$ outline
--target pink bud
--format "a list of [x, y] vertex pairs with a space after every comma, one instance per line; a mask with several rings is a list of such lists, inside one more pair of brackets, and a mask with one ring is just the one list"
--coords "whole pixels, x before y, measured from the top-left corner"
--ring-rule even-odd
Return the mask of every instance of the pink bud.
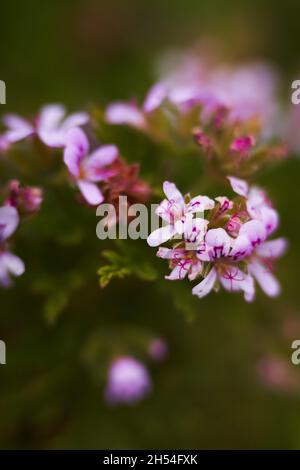
[[233, 141], [230, 146], [230, 150], [244, 157], [247, 157], [251, 148], [255, 145], [255, 139], [251, 136], [242, 136], [244, 137], [239, 137], [234, 140]]
[[43, 194], [41, 189], [37, 187], [29, 187], [21, 188], [19, 180], [11, 180], [8, 185], [8, 197], [5, 203], [17, 208], [21, 212], [26, 213], [30, 213], [37, 212], [40, 208], [43, 198]]
[[194, 138], [196, 142], [206, 154], [210, 154], [212, 150], [213, 146], [212, 140], [206, 135], [201, 131], [199, 129], [195, 129], [193, 133], [194, 137]]

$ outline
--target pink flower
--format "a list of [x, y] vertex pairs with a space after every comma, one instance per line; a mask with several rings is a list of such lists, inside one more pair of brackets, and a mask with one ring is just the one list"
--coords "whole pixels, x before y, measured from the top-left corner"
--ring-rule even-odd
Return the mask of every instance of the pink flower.
[[175, 248], [171, 249], [163, 247], [160, 247], [157, 253], [157, 256], [164, 259], [168, 259], [170, 263], [171, 273], [167, 276], [165, 276], [165, 279], [172, 280], [181, 280], [188, 276], [189, 280], [194, 280], [202, 270], [203, 263], [197, 258], [197, 252], [191, 252], [182, 248]]
[[89, 116], [83, 112], [74, 113], [66, 117], [66, 111], [63, 105], [55, 104], [51, 104], [43, 107], [36, 119], [32, 122], [14, 114], [9, 114], [4, 117], [4, 123], [7, 128], [6, 132], [1, 136], [1, 140], [8, 145], [19, 141], [32, 135], [37, 135], [40, 140], [46, 145], [50, 147], [65, 147], [66, 136], [69, 130], [75, 127], [81, 126], [85, 124], [89, 121]]
[[[157, 246], [167, 241], [177, 234], [182, 235], [188, 228], [192, 217], [187, 217], [188, 213], [191, 216], [198, 212], [203, 212], [214, 207], [214, 201], [206, 196], [197, 196], [186, 203], [184, 197], [174, 184], [167, 181], [163, 183], [163, 188], [166, 198], [160, 204], [156, 210], [156, 214], [163, 219], [165, 225], [161, 228], [159, 228], [151, 233], [148, 238], [147, 241], [150, 246]], [[206, 222], [204, 218], [199, 218], [198, 227], [196, 230], [204, 231], [206, 226]]]
[[2, 206], [0, 209], [0, 284], [6, 287], [7, 286], [11, 285], [10, 275], [19, 276], [25, 271], [25, 267], [23, 262], [20, 258], [13, 254], [8, 251], [5, 246], [5, 241], [13, 234], [17, 227], [19, 223], [19, 218], [17, 210], [11, 206]]
[[116, 146], [112, 145], [104, 145], [98, 148], [89, 155], [89, 142], [84, 132], [79, 128], [73, 128], [68, 133], [66, 137], [66, 147], [64, 153], [64, 161], [67, 166], [71, 176], [75, 179], [76, 183], [84, 198], [90, 205], [97, 205], [104, 201], [103, 195], [96, 183], [105, 181], [116, 173], [113, 169], [107, 167], [113, 163], [118, 156], [118, 150]]
[[250, 249], [250, 244], [246, 237], [241, 237], [233, 240], [222, 227], [208, 231], [205, 238], [205, 249], [199, 257], [205, 261], [209, 261], [212, 266], [208, 274], [198, 285], [193, 288], [192, 293], [200, 298], [208, 294], [215, 286], [218, 280], [225, 289], [232, 292], [239, 291], [244, 291], [245, 300], [250, 301], [254, 298], [254, 283], [252, 277], [240, 269], [237, 262], [249, 255]]
[[151, 392], [152, 388], [152, 382], [148, 371], [144, 364], [134, 358], [129, 356], [125, 356], [114, 360], [110, 366], [108, 377], [108, 381], [105, 392], [105, 399], [110, 404], [133, 404], [139, 401]]

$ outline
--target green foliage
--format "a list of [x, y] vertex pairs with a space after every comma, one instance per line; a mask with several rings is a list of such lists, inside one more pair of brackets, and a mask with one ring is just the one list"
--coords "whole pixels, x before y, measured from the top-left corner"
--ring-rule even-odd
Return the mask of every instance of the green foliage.
[[[140, 252], [134, 249], [133, 245], [131, 245], [131, 249], [126, 249], [126, 255], [117, 253], [118, 252], [106, 250], [107, 251], [102, 252], [103, 257], [110, 263], [100, 267], [98, 271], [100, 286], [105, 287], [109, 284], [112, 279], [117, 278], [122, 279], [127, 276], [133, 275], [145, 281], [152, 281], [156, 279], [157, 275], [154, 267], [152, 266], [150, 261], [143, 260], [138, 256]], [[125, 243], [121, 247], [125, 248]]]

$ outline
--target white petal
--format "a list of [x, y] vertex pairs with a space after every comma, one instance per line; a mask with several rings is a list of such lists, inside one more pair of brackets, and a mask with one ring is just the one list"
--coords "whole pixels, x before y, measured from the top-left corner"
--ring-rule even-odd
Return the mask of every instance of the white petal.
[[192, 289], [192, 294], [197, 296], [201, 298], [207, 295], [213, 288], [215, 284], [217, 277], [216, 269], [212, 268], [208, 275], [197, 285]]
[[8, 238], [16, 229], [18, 225], [19, 221], [19, 216], [17, 211], [14, 207], [10, 206], [4, 206], [0, 207], [0, 241], [2, 241]]
[[259, 210], [263, 207], [267, 206], [268, 203], [266, 194], [264, 191], [257, 187], [252, 187], [249, 192], [247, 203], [247, 209], [249, 213], [252, 218], [256, 218], [259, 213]]
[[278, 239], [267, 241], [262, 244], [257, 248], [256, 253], [260, 256], [264, 258], [270, 258], [274, 259], [279, 257], [283, 255], [287, 248], [288, 243], [286, 239], [282, 238], [278, 238]]
[[234, 192], [235, 192], [239, 195], [244, 196], [242, 197], [247, 197], [249, 189], [249, 187], [246, 181], [232, 176], [227, 176], [227, 178], [229, 181]]
[[263, 223], [257, 220], [252, 220], [247, 222], [241, 227], [241, 228], [239, 232], [239, 236], [242, 235], [247, 237], [250, 241], [253, 247], [262, 243], [266, 238], [267, 234], [264, 226]]
[[167, 181], [165, 181], [163, 185], [163, 190], [168, 200], [175, 201], [175, 202], [181, 204], [179, 205], [184, 205], [184, 199], [181, 192], [179, 191], [174, 183], [171, 183]]
[[281, 289], [279, 283], [275, 277], [266, 266], [257, 261], [254, 261], [249, 264], [249, 271], [255, 278], [262, 289], [268, 296], [273, 297], [277, 297], [280, 293]]
[[145, 122], [143, 114], [136, 106], [129, 103], [124, 103], [121, 102], [117, 103], [113, 103], [107, 108], [106, 113], [106, 120], [111, 124], [125, 124], [133, 126], [138, 128], [142, 128], [145, 126]]
[[187, 207], [188, 211], [193, 213], [196, 212], [200, 212], [213, 209], [215, 205], [214, 201], [206, 196], [197, 196], [193, 198], [192, 198]]
[[71, 114], [62, 122], [62, 126], [61, 126], [64, 131], [68, 131], [70, 129], [74, 127], [79, 127], [84, 125], [88, 123], [90, 119], [88, 113], [82, 112], [78, 112], [76, 113]]
[[260, 218], [266, 230], [267, 234], [268, 235], [272, 234], [278, 227], [279, 223], [279, 216], [278, 212], [274, 209], [270, 207], [263, 207], [260, 211]]
[[39, 116], [39, 120], [37, 128], [38, 132], [47, 132], [53, 130], [57, 128], [61, 122], [66, 112], [65, 107], [59, 104], [51, 104], [45, 106], [42, 108]]
[[18, 257], [11, 253], [7, 252], [1, 255], [1, 262], [3, 266], [7, 269], [7, 271], [16, 276], [19, 276], [23, 274], [25, 270], [25, 266], [23, 261]]
[[97, 170], [113, 163], [113, 162], [117, 157], [119, 153], [118, 148], [114, 145], [103, 145], [91, 153], [91, 154], [86, 160], [85, 167], [87, 171], [97, 171]]
[[156, 247], [170, 239], [175, 233], [175, 229], [174, 226], [170, 225], [166, 225], [166, 226], [157, 229], [150, 234], [147, 239], [149, 246]]
[[205, 241], [207, 245], [211, 248], [210, 252], [212, 257], [214, 259], [226, 256], [228, 255], [231, 247], [231, 238], [224, 229], [220, 228], [212, 229], [208, 231], [205, 237]]
[[157, 252], [156, 256], [165, 259], [180, 259], [184, 257], [185, 255], [185, 250], [183, 249], [177, 248], [179, 249], [171, 249], [164, 247], [160, 247]]
[[168, 276], [165, 276], [165, 279], [172, 280], [181, 280], [185, 278], [187, 274], [191, 263], [189, 263], [185, 264], [183, 260], [182, 264], [178, 264], [171, 272]]
[[89, 150], [89, 142], [87, 137], [83, 130], [78, 127], [77, 128], [73, 128], [68, 131], [66, 136], [66, 140], [65, 143], [68, 148], [68, 146], [72, 146], [77, 149], [80, 156], [83, 156], [87, 154]]
[[[206, 233], [208, 224], [209, 223], [206, 219], [200, 218], [193, 218], [191, 219], [187, 216], [184, 225], [184, 236], [185, 240], [189, 243], [193, 243], [203, 241], [205, 233]], [[177, 224], [175, 224], [175, 225], [177, 229]]]
[[242, 235], [240, 235], [234, 240], [232, 249], [230, 253], [230, 257], [235, 261], [237, 261], [244, 258], [249, 255], [252, 250], [252, 245], [250, 241], [247, 236]]
[[246, 300], [249, 301], [253, 300], [254, 296], [254, 285], [253, 278], [239, 269], [237, 266], [228, 266], [226, 270], [219, 278], [221, 283], [225, 289], [231, 292], [244, 291]]
[[102, 194], [100, 190], [97, 185], [88, 181], [84, 180], [79, 180], [77, 183], [80, 190], [83, 196], [88, 203], [92, 205], [97, 205], [102, 203], [104, 199]]
[[161, 105], [162, 101], [166, 98], [167, 94], [166, 86], [161, 83], [156, 83], [150, 90], [145, 100], [143, 107], [145, 112], [149, 113], [153, 111]]
[[4, 124], [8, 127], [8, 130], [4, 133], [3, 137], [7, 142], [12, 143], [16, 142], [25, 138], [29, 136], [34, 133], [34, 128], [31, 123], [22, 118], [17, 115], [13, 114], [9, 114], [4, 116], [3, 120]]

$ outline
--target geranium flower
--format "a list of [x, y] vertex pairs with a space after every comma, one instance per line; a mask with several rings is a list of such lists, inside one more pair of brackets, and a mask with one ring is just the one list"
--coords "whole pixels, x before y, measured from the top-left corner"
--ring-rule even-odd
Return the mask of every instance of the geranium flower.
[[[158, 228], [149, 235], [147, 241], [150, 246], [157, 246], [167, 241], [177, 234], [182, 235], [186, 228], [187, 214], [193, 214], [214, 208], [215, 202], [206, 196], [197, 196], [186, 203], [184, 197], [174, 184], [167, 181], [163, 185], [163, 190], [166, 196], [166, 200], [165, 198], [156, 209], [156, 214], [164, 220], [165, 224], [162, 228]], [[201, 224], [205, 227], [206, 223], [203, 218], [199, 218]]]
[[104, 197], [100, 189], [96, 183], [105, 181], [115, 174], [115, 170], [109, 167], [119, 155], [117, 147], [113, 145], [104, 145], [98, 148], [89, 155], [89, 142], [84, 132], [79, 128], [73, 128], [68, 133], [66, 139], [66, 147], [64, 153], [64, 161], [72, 177], [75, 181], [85, 200], [92, 205], [97, 205], [103, 202]]
[[3, 120], [7, 129], [1, 137], [1, 140], [7, 144], [11, 144], [19, 141], [32, 135], [36, 135], [44, 144], [50, 147], [64, 147], [68, 131], [73, 128], [85, 125], [89, 120], [88, 114], [84, 112], [80, 112], [72, 114], [66, 117], [66, 111], [65, 107], [59, 104], [51, 104], [43, 107], [38, 115], [32, 122], [14, 114], [9, 114], [5, 115]]

